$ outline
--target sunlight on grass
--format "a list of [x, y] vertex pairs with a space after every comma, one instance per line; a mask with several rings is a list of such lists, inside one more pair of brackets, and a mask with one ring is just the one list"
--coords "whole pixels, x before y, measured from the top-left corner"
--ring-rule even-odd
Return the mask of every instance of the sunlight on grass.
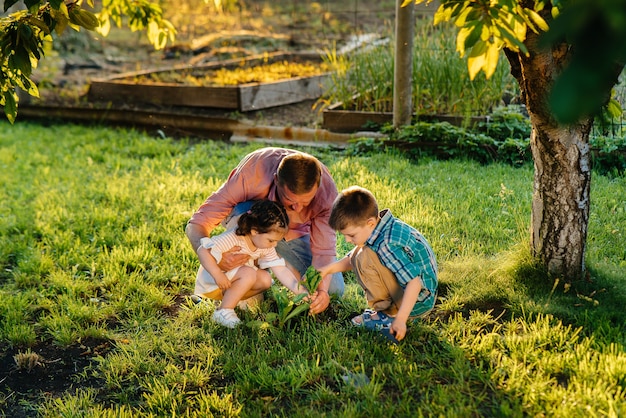
[[[184, 298], [192, 292], [198, 262], [184, 235], [184, 224], [202, 201], [218, 188], [243, 155], [263, 145], [162, 139], [129, 130], [24, 123], [2, 129], [0, 142], [0, 355], [51, 346], [66, 350], [94, 341], [109, 343], [111, 350], [94, 356], [91, 366], [76, 371], [74, 388], [30, 405], [43, 416], [224, 416], [289, 415], [296, 409], [301, 416], [620, 416], [625, 414], [626, 334], [624, 271], [626, 256], [623, 243], [626, 229], [625, 178], [594, 175], [588, 246], [589, 281], [569, 284], [546, 276], [533, 262], [528, 246], [533, 167], [514, 168], [503, 164], [482, 165], [468, 161], [409, 160], [392, 152], [351, 157], [336, 150], [308, 149], [329, 167], [340, 189], [359, 184], [373, 191], [381, 207], [420, 230], [433, 246], [440, 266], [439, 300], [431, 316], [411, 325], [406, 340], [394, 347], [375, 334], [348, 326], [350, 317], [367, 305], [352, 273], [346, 274], [346, 295], [317, 317], [303, 315], [279, 326], [253, 327], [277, 306], [268, 295], [259, 310], [240, 313], [247, 325], [229, 331], [210, 321], [214, 305], [195, 306]], [[338, 235], [338, 255], [343, 255], [352, 248]], [[0, 409], [9, 399], [0, 387]]]

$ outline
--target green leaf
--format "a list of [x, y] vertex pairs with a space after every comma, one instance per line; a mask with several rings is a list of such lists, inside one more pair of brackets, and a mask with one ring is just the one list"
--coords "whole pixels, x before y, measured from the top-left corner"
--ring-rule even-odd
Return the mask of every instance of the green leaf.
[[435, 12], [434, 19], [434, 25], [451, 20], [453, 11], [451, 8], [447, 8], [442, 6]]
[[307, 303], [298, 306], [285, 318], [284, 322], [288, 321], [289, 320], [298, 315], [304, 311], [309, 309], [310, 305]]
[[269, 329], [273, 327], [269, 322], [265, 321], [258, 320], [254, 320], [247, 323], [246, 322], [246, 326], [253, 329], [259, 329], [263, 330], [265, 329]]
[[33, 31], [31, 27], [27, 24], [21, 23], [19, 23], [18, 28], [18, 37], [22, 42], [26, 42], [33, 37]]
[[519, 51], [527, 55], [528, 51], [524, 43], [515, 37], [509, 30], [501, 26], [499, 27], [501, 38], [505, 43], [508, 48], [515, 51]]
[[100, 23], [97, 17], [92, 13], [77, 6], [75, 6], [69, 10], [69, 19], [71, 23], [82, 27], [86, 29], [91, 31], [98, 27]]
[[481, 35], [484, 27], [484, 22], [479, 21], [475, 21], [470, 23], [466, 26], [460, 30], [457, 36], [457, 51], [463, 55], [465, 51], [473, 47], [476, 42], [481, 39]]
[[543, 31], [548, 31], [549, 28], [547, 23], [546, 22], [539, 14], [532, 10], [528, 9], [524, 10], [530, 18], [535, 24], [540, 29]]
[[58, 10], [61, 8], [61, 5], [65, 5], [63, 1], [64, 0], [49, 0], [49, 2], [53, 9]]
[[308, 296], [306, 293], [302, 293], [297, 295], [296, 295], [293, 300], [294, 303], [297, 304], [301, 302], [302, 300]]
[[24, 76], [23, 78], [23, 82], [25, 89], [29, 95], [38, 98], [39, 96], [39, 91], [37, 85], [29, 78]]
[[606, 112], [613, 118], [619, 118], [622, 114], [623, 111], [620, 104], [616, 99], [613, 98], [607, 103], [606, 108]]
[[309, 266], [306, 272], [305, 271], [305, 276], [304, 285], [310, 294], [314, 293], [321, 282], [322, 278], [319, 272], [313, 266]]
[[471, 81], [473, 80], [485, 64], [488, 50], [488, 46], [486, 42], [482, 41], [477, 42], [470, 52], [468, 59], [468, 69]]
[[487, 79], [489, 79], [494, 73], [498, 64], [499, 56], [500, 49], [496, 43], [490, 43], [486, 55], [485, 63], [483, 67], [483, 70]]
[[17, 99], [18, 101], [17, 95], [13, 90], [4, 92], [4, 103], [5, 101], [4, 110], [6, 115], [10, 123], [13, 124], [15, 121], [17, 114]]
[[9, 66], [20, 71], [26, 75], [30, 75], [32, 72], [32, 68], [29, 53], [24, 47], [19, 47], [16, 45], [14, 52], [9, 58]]

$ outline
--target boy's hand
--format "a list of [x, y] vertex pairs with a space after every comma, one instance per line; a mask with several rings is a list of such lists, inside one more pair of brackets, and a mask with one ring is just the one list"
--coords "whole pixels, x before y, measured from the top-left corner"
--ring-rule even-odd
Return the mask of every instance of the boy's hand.
[[241, 247], [236, 246], [223, 253], [222, 252], [222, 257], [218, 265], [222, 271], [229, 271], [235, 268], [243, 265], [247, 262], [250, 257], [246, 254], [240, 254]]
[[407, 329], [406, 322], [404, 322], [400, 320], [395, 319], [391, 324], [390, 326], [390, 330], [391, 334], [395, 336], [396, 339], [400, 341], [401, 340], [405, 337]]
[[325, 266], [323, 266], [317, 269], [319, 272], [321, 276], [321, 277], [325, 277], [330, 274], [328, 270], [330, 270], [327, 268], [331, 266], [329, 265]]

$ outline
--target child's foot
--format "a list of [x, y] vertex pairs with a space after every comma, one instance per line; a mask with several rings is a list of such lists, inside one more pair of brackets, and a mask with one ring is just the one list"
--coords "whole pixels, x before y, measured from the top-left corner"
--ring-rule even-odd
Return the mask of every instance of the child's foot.
[[376, 327], [376, 325], [387, 325], [392, 323], [394, 318], [387, 315], [382, 312], [377, 312], [370, 309], [366, 309], [363, 314], [353, 317], [351, 321], [352, 325], [357, 326], [364, 326], [368, 328], [372, 329]]
[[212, 316], [212, 319], [217, 323], [223, 326], [230, 328], [234, 328], [242, 322], [238, 317], [234, 310], [235, 309], [217, 309]]
[[377, 312], [367, 308], [362, 314], [352, 318], [351, 323], [355, 326], [360, 327], [364, 327], [367, 329], [378, 331], [384, 335], [387, 339], [396, 344], [399, 342], [391, 332], [390, 327], [394, 319], [394, 318], [387, 315], [382, 312]]

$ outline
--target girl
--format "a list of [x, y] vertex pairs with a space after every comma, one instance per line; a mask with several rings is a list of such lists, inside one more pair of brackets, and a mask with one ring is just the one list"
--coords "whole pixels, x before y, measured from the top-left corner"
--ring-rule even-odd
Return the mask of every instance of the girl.
[[[306, 293], [306, 289], [300, 286], [299, 281], [276, 252], [275, 247], [288, 231], [289, 219], [283, 206], [279, 203], [268, 200], [262, 200], [253, 204], [249, 210], [241, 215], [237, 222], [237, 228], [229, 230], [217, 236], [202, 239], [197, 252], [201, 265], [197, 275], [194, 293], [201, 297], [221, 300], [221, 304], [214, 312], [212, 319], [219, 324], [233, 329], [241, 322], [234, 310], [239, 301], [262, 293], [271, 286], [272, 280], [269, 272], [264, 270], [269, 268], [283, 285], [296, 294]], [[240, 247], [240, 253], [249, 255], [249, 261], [244, 265], [225, 272], [218, 265], [223, 253], [234, 247]]]

